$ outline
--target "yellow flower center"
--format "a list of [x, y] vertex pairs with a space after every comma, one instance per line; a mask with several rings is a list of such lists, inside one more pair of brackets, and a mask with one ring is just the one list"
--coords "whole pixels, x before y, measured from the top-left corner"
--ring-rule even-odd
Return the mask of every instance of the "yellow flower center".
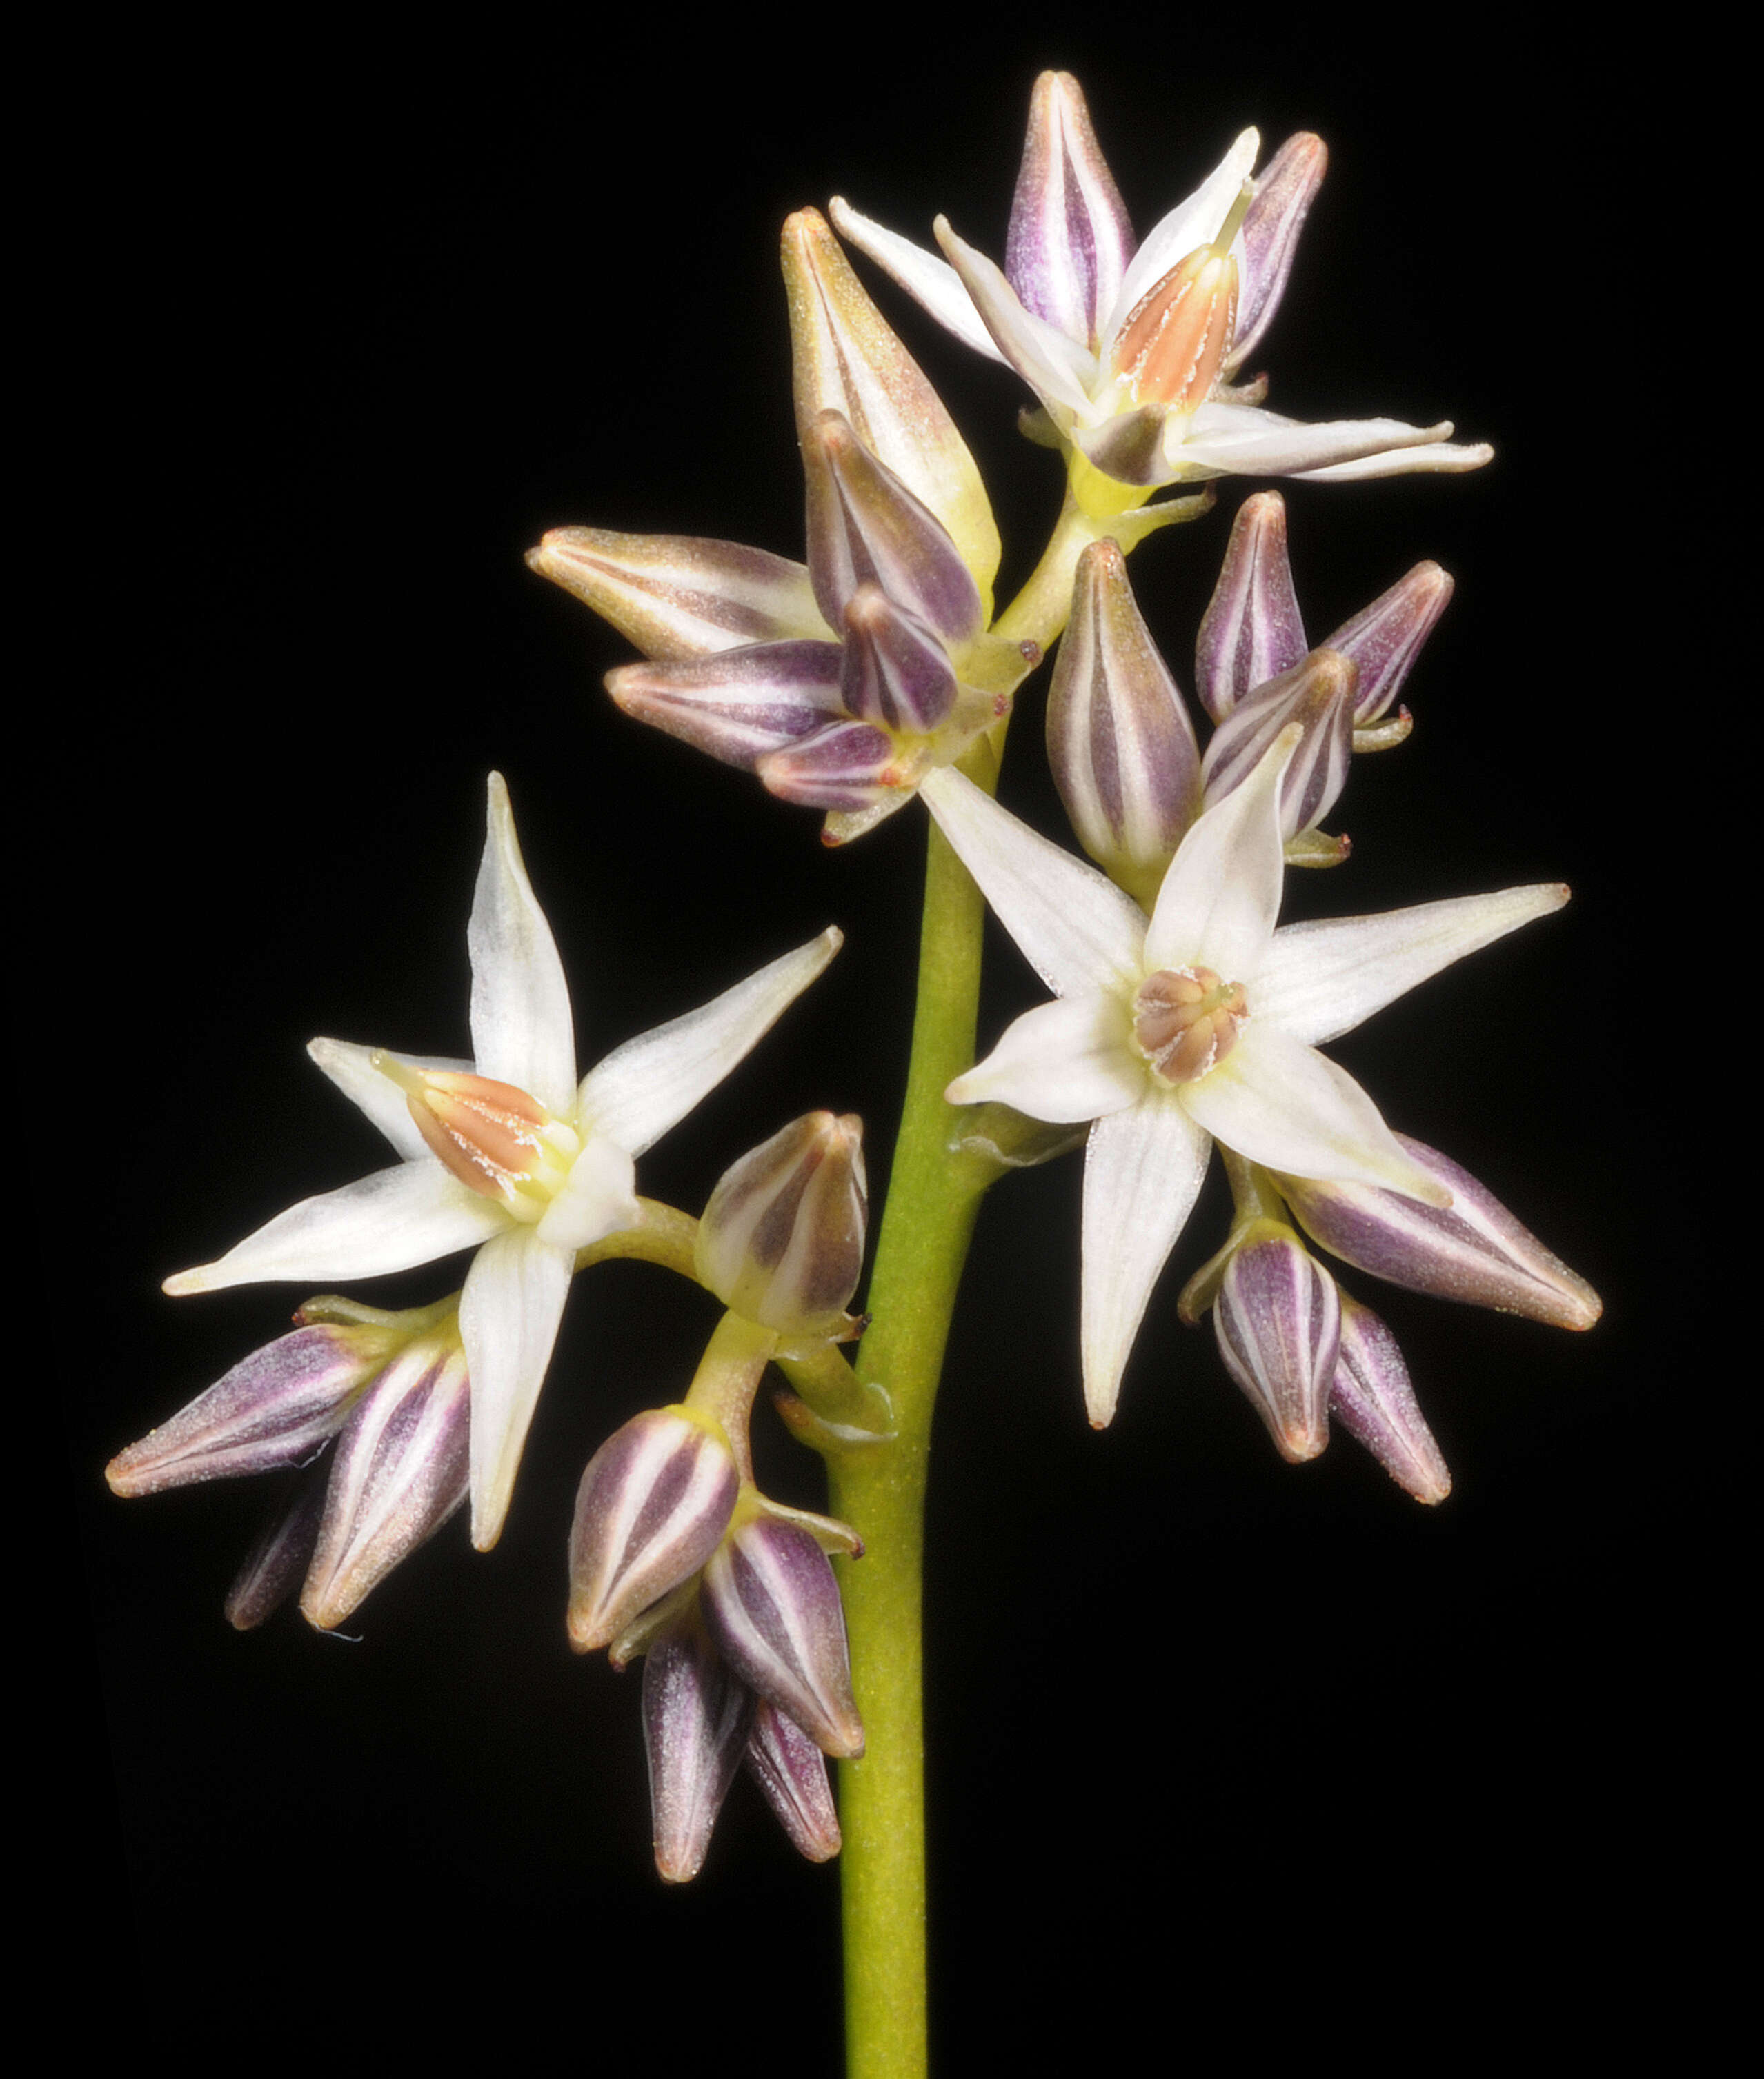
[[540, 1220], [567, 1177], [582, 1144], [576, 1131], [517, 1086], [466, 1072], [417, 1070], [382, 1050], [375, 1050], [371, 1065], [404, 1090], [410, 1115], [427, 1145], [451, 1173], [472, 1190], [502, 1203], [513, 1217], [529, 1224]]

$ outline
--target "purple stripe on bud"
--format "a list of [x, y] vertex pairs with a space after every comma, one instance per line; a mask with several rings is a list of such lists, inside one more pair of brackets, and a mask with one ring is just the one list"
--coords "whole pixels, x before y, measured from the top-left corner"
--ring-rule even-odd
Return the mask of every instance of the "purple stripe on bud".
[[689, 1881], [702, 1868], [717, 1817], [744, 1754], [755, 1701], [718, 1652], [694, 1613], [675, 1625], [650, 1647], [643, 1671], [642, 1705], [648, 1764], [656, 1863], [662, 1878], [671, 1884]]
[[1399, 1347], [1387, 1325], [1371, 1311], [1345, 1294], [1341, 1295], [1341, 1331], [1338, 1362], [1330, 1399], [1330, 1411], [1354, 1437], [1374, 1455], [1406, 1491], [1426, 1504], [1437, 1504], [1450, 1492], [1452, 1477], [1421, 1412]]
[[352, 1403], [382, 1364], [393, 1339], [373, 1330], [325, 1325], [303, 1327], [251, 1354], [175, 1416], [117, 1455], [106, 1469], [107, 1480], [118, 1495], [136, 1496], [217, 1477], [249, 1474], [300, 1465], [310, 1458], [346, 1421]]
[[841, 412], [829, 410], [819, 413], [811, 423], [802, 441], [807, 498], [808, 563], [816, 600], [831, 626], [842, 625], [845, 608], [859, 586], [870, 582], [931, 627], [947, 642], [966, 643], [980, 634], [985, 616], [974, 580], [942, 523], [899, 479], [865, 448]]
[[850, 716], [894, 731], [924, 734], [932, 731], [949, 716], [955, 703], [957, 684], [946, 650], [936, 633], [893, 601], [876, 584], [861, 584], [846, 605], [841, 688], [843, 705]]
[[568, 1621], [571, 1645], [580, 1653], [608, 1645], [640, 1612], [698, 1571], [716, 1549], [730, 1519], [740, 1487], [736, 1466], [724, 1440], [677, 1409], [643, 1412], [613, 1434], [589, 1462], [580, 1485], [569, 1548], [571, 1592]]
[[325, 1501], [325, 1487], [323, 1468], [314, 1468], [286, 1483], [262, 1531], [230, 1587], [223, 1608], [228, 1622], [243, 1632], [258, 1626], [294, 1594], [314, 1550]]
[[893, 738], [866, 722], [843, 721], [829, 723], [796, 743], [760, 759], [754, 770], [769, 791], [785, 800], [826, 810], [861, 811], [899, 797], [904, 781]]
[[1202, 767], [1205, 802], [1209, 807], [1244, 784], [1284, 729], [1297, 722], [1305, 734], [1282, 780], [1280, 809], [1281, 837], [1289, 841], [1316, 826], [1337, 801], [1345, 785], [1351, 757], [1356, 676], [1353, 663], [1331, 649], [1312, 650], [1301, 663], [1248, 695], [1222, 720], [1208, 746]]
[[790, 1717], [825, 1753], [853, 1759], [864, 1752], [864, 1735], [852, 1691], [843, 1608], [831, 1564], [813, 1536], [800, 1526], [759, 1516], [750, 1519], [721, 1545], [705, 1572], [702, 1604], [714, 1635], [731, 1663], [749, 1685]]
[[694, 1261], [700, 1279], [732, 1311], [786, 1336], [843, 1336], [854, 1326], [845, 1311], [861, 1272], [866, 1232], [867, 1190], [859, 1118], [819, 1111], [797, 1119], [731, 1165], [716, 1185], [698, 1227]]
[[1134, 243], [1129, 216], [1096, 140], [1083, 94], [1071, 74], [1044, 72], [1035, 82], [1027, 136], [1013, 199], [1006, 246], [1005, 275], [1025, 308], [1058, 328], [1068, 337], [1095, 350], [1117, 298]]
[[1289, 136], [1255, 182], [1255, 195], [1242, 227], [1239, 248], [1241, 276], [1236, 336], [1227, 369], [1233, 372], [1259, 343], [1276, 314], [1288, 279], [1300, 232], [1326, 169], [1327, 153], [1322, 140], [1313, 133], [1303, 132]]
[[1344, 1261], [1402, 1287], [1518, 1314], [1570, 1329], [1590, 1328], [1603, 1309], [1598, 1294], [1542, 1244], [1479, 1182], [1447, 1157], [1400, 1134], [1397, 1141], [1410, 1157], [1451, 1191], [1453, 1203], [1443, 1210], [1381, 1188], [1281, 1177], [1280, 1187], [1299, 1223], [1313, 1240]]
[[824, 1758], [819, 1746], [787, 1716], [763, 1700], [759, 1703], [747, 1741], [744, 1760], [794, 1847], [808, 1860], [822, 1863], [840, 1852], [842, 1838]]
[[1436, 563], [1423, 561], [1328, 638], [1326, 646], [1351, 657], [1360, 673], [1354, 717], [1361, 727], [1382, 717], [1393, 705], [1425, 642], [1450, 600], [1456, 581]]
[[1201, 623], [1197, 643], [1196, 691], [1209, 717], [1219, 722], [1249, 693], [1300, 663], [1309, 647], [1291, 577], [1284, 502], [1278, 493], [1264, 492], [1247, 500], [1234, 521], [1218, 581]]
[[301, 1599], [302, 1613], [315, 1627], [328, 1630], [350, 1613], [385, 1575], [443, 1525], [466, 1499], [469, 1479], [470, 1396], [463, 1353], [418, 1341], [388, 1366], [344, 1427], [332, 1452], [323, 1518]]
[[1329, 1396], [1337, 1365], [1341, 1312], [1335, 1282], [1309, 1255], [1292, 1231], [1268, 1220], [1251, 1231], [1264, 1236], [1237, 1251], [1226, 1270], [1213, 1311], [1220, 1353], [1230, 1374], [1260, 1413], [1281, 1456], [1295, 1463], [1318, 1456], [1327, 1444]]
[[622, 666], [606, 675], [606, 689], [622, 711], [726, 763], [751, 769], [761, 757], [811, 733], [840, 713], [841, 649], [830, 642], [804, 641], [762, 644], [689, 662]]
[[1121, 550], [1111, 538], [1087, 547], [1077, 565], [1071, 621], [1062, 638], [1049, 692], [1046, 726], [1050, 764], [1063, 804], [1079, 840], [1111, 876], [1150, 907], [1167, 867], [1198, 809], [1200, 760], [1194, 731], [1178, 688], [1150, 638], [1132, 595]]

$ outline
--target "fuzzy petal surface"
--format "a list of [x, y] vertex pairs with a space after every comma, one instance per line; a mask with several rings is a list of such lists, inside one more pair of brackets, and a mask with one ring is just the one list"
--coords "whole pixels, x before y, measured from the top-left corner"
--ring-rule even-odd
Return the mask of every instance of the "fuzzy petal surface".
[[1569, 891], [1562, 884], [1540, 884], [1481, 896], [1446, 900], [1373, 915], [1319, 921], [1284, 927], [1276, 933], [1260, 966], [1251, 1006], [1254, 1014], [1306, 1045], [1318, 1045], [1347, 1031], [1421, 982], [1468, 955], [1565, 904]]
[[1289, 727], [1271, 745], [1243, 785], [1202, 814], [1185, 836], [1163, 882], [1144, 946], [1144, 963], [1150, 972], [1198, 964], [1212, 968], [1226, 981], [1246, 981], [1259, 973], [1278, 914], [1284, 871], [1280, 816], [1281, 782], [1298, 745], [1299, 730]]
[[1114, 1413], [1125, 1362], [1154, 1285], [1185, 1224], [1205, 1175], [1211, 1146], [1208, 1135], [1173, 1097], [1153, 1092], [1139, 1105], [1098, 1120], [1092, 1130], [1087, 1149], [1083, 1205], [1082, 1365], [1087, 1411], [1092, 1427], [1105, 1427]]
[[415, 1069], [471, 1074], [473, 1063], [456, 1058], [413, 1056], [320, 1037], [309, 1043], [307, 1052], [322, 1073], [350, 1098], [407, 1161], [426, 1160], [430, 1152], [412, 1116], [405, 1092], [373, 1064], [374, 1054], [383, 1052], [401, 1065]]
[[460, 1303], [459, 1327], [471, 1388], [470, 1457], [472, 1544], [482, 1551], [493, 1546], [501, 1533], [526, 1437], [559, 1328], [573, 1269], [574, 1251], [548, 1245], [528, 1228], [501, 1234], [479, 1251], [466, 1282]]
[[1026, 957], [1056, 995], [1086, 996], [1104, 988], [1132, 989], [1143, 973], [1145, 917], [1133, 900], [1102, 875], [1028, 827], [953, 768], [942, 768], [929, 775], [920, 790], [943, 832]]
[[584, 1079], [576, 1099], [576, 1118], [585, 1130], [606, 1137], [634, 1158], [643, 1154], [731, 1071], [789, 1005], [823, 972], [844, 940], [839, 929], [831, 927], [815, 939], [773, 962], [706, 1005], [628, 1042], [603, 1059]]
[[576, 1085], [576, 1064], [570, 1002], [563, 968], [548, 923], [537, 902], [522, 858], [505, 783], [500, 774], [490, 776], [486, 843], [467, 933], [472, 975], [470, 1019], [476, 1073], [522, 1089], [555, 1115], [565, 1114]]
[[941, 324], [966, 345], [1003, 365], [1005, 360], [983, 324], [960, 277], [946, 261], [856, 211], [841, 197], [834, 197], [828, 207], [832, 223], [841, 236], [876, 263]]
[[1251, 174], [1259, 148], [1259, 134], [1251, 128], [1240, 133], [1218, 165], [1199, 188], [1159, 220], [1136, 252], [1122, 280], [1108, 328], [1112, 341], [1142, 298], [1174, 267], [1198, 248], [1213, 243], [1244, 182]]
[[937, 219], [935, 234], [1007, 361], [1050, 408], [1062, 408], [1068, 415], [1092, 416], [1091, 391], [1101, 379], [1096, 357], [1050, 324], [1024, 309], [1002, 271], [989, 259], [959, 238], [944, 218]]
[[1035, 1119], [1054, 1123], [1075, 1123], [1105, 1116], [1142, 1102], [1147, 1092], [1146, 1063], [1131, 1051], [1129, 1013], [1120, 993], [1108, 989], [1040, 1006], [1013, 1021], [987, 1057], [951, 1083], [945, 1094], [952, 1104], [1003, 1102]]

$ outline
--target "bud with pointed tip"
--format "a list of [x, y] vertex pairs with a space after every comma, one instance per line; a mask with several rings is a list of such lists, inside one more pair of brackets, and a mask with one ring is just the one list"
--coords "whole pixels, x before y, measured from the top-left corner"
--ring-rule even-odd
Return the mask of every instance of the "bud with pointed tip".
[[455, 1327], [450, 1333], [415, 1341], [385, 1366], [340, 1432], [331, 1454], [323, 1515], [301, 1597], [301, 1612], [316, 1629], [329, 1629], [350, 1614], [385, 1575], [442, 1525], [466, 1500], [469, 1484], [470, 1393], [463, 1352]]
[[758, 1704], [747, 1741], [744, 1761], [795, 1848], [807, 1859], [819, 1864], [840, 1852], [842, 1837], [823, 1752], [792, 1719], [763, 1699]]
[[1364, 729], [1381, 719], [1391, 708], [1418, 655], [1452, 596], [1454, 580], [1437, 563], [1424, 561], [1414, 567], [1405, 576], [1327, 638], [1326, 646], [1351, 658], [1359, 672], [1354, 716], [1355, 729]]
[[695, 1608], [689, 1608], [649, 1646], [643, 1676], [642, 1701], [652, 1804], [654, 1851], [658, 1872], [666, 1883], [689, 1882], [702, 1868], [719, 1813], [746, 1749], [755, 1707], [753, 1697], [719, 1653]]
[[1419, 1409], [1401, 1352], [1389, 1328], [1371, 1311], [1344, 1293], [1340, 1295], [1341, 1322], [1338, 1361], [1330, 1397], [1330, 1411], [1409, 1493], [1426, 1504], [1437, 1504], [1450, 1492], [1452, 1477]]
[[1255, 179], [1253, 198], [1242, 223], [1240, 247], [1241, 282], [1234, 337], [1223, 373], [1233, 377], [1267, 331], [1285, 291], [1301, 231], [1326, 168], [1327, 153], [1323, 140], [1314, 133], [1299, 132], [1288, 138]]
[[710, 1556], [727, 1527], [740, 1486], [735, 1461], [720, 1428], [682, 1408], [645, 1411], [617, 1430], [590, 1459], [580, 1484], [569, 1546], [570, 1597], [568, 1622], [571, 1645], [579, 1653], [609, 1645], [641, 1612], [696, 1574]]
[[1543, 1245], [1475, 1178], [1443, 1155], [1406, 1136], [1395, 1136], [1406, 1155], [1452, 1194], [1443, 1208], [1374, 1186], [1281, 1176], [1278, 1184], [1299, 1224], [1313, 1240], [1341, 1259], [1401, 1287], [1521, 1315], [1561, 1327], [1586, 1330], [1598, 1319], [1603, 1305], [1596, 1292]]
[[823, 1111], [804, 1115], [731, 1165], [714, 1190], [696, 1233], [695, 1261], [698, 1278], [731, 1310], [787, 1338], [847, 1338], [858, 1326], [845, 1311], [861, 1273], [866, 1230], [867, 1186], [860, 1118]]
[[1341, 1313], [1335, 1281], [1311, 1258], [1293, 1230], [1277, 1221], [1264, 1219], [1251, 1224], [1226, 1272], [1213, 1311], [1218, 1347], [1227, 1369], [1263, 1418], [1282, 1457], [1298, 1463], [1318, 1456], [1327, 1445], [1330, 1391], [1337, 1369]]
[[756, 1514], [731, 1531], [705, 1569], [703, 1594], [704, 1613], [719, 1646], [744, 1682], [794, 1721], [822, 1751], [837, 1758], [856, 1758], [864, 1752], [864, 1732], [853, 1698], [842, 1604], [830, 1562], [815, 1537], [801, 1525]]
[[1284, 500], [1276, 492], [1262, 492], [1246, 500], [1234, 521], [1218, 580], [1200, 626], [1196, 658], [1196, 689], [1202, 704], [1214, 722], [1221, 722], [1251, 692], [1299, 664], [1309, 648], [1290, 572]]
[[1070, 73], [1044, 71], [1034, 82], [1029, 119], [1007, 235], [1005, 275], [1025, 310], [1098, 352], [1135, 245], [1126, 209], [1097, 141], [1082, 88]]
[[1280, 797], [1280, 828], [1288, 843], [1314, 829], [1337, 801], [1346, 784], [1352, 751], [1356, 672], [1351, 660], [1326, 647], [1309, 652], [1301, 663], [1255, 690], [1232, 709], [1210, 739], [1202, 767], [1205, 803], [1209, 807], [1245, 784], [1284, 728], [1296, 722], [1303, 730], [1302, 742], [1284, 772]]
[[1078, 561], [1071, 611], [1050, 688], [1045, 725], [1050, 768], [1069, 818], [1087, 852], [1149, 912], [1171, 860], [1200, 808], [1200, 760], [1194, 732], [1179, 691], [1150, 638], [1132, 595], [1121, 550], [1111, 538], [1087, 546]]

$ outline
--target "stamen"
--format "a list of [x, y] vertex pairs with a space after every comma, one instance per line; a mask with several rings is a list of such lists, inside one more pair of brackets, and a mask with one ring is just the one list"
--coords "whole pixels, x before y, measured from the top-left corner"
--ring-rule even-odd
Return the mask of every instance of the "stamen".
[[476, 1192], [504, 1203], [517, 1218], [538, 1219], [555, 1192], [580, 1144], [575, 1132], [519, 1087], [468, 1073], [417, 1069], [377, 1048], [371, 1057], [371, 1065], [404, 1091], [410, 1115], [426, 1144], [451, 1174]]
[[1195, 1081], [1209, 1073], [1231, 1050], [1248, 1015], [1247, 993], [1240, 983], [1226, 983], [1210, 968], [1196, 966], [1157, 972], [1147, 979], [1134, 998], [1134, 1044], [1158, 1076], [1171, 1085]]
[[1253, 183], [1244, 182], [1214, 242], [1191, 253], [1154, 284], [1130, 312], [1117, 336], [1114, 352], [1115, 368], [1137, 404], [1163, 404], [1177, 412], [1190, 414], [1209, 395], [1230, 349], [1235, 328], [1239, 269], [1230, 248], [1254, 194]]

